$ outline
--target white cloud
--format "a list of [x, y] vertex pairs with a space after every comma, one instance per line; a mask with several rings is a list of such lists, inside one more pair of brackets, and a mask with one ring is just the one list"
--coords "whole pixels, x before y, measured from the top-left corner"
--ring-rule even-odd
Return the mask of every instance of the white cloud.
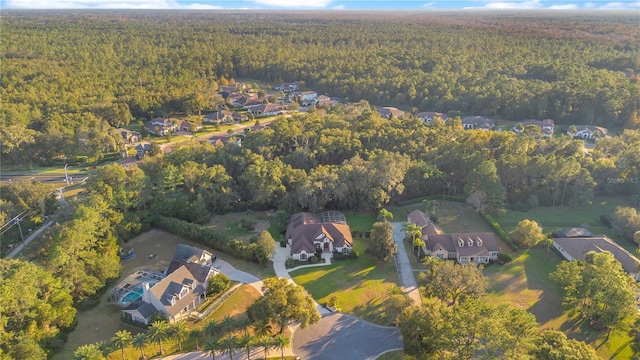
[[592, 2], [588, 2], [584, 4], [584, 8], [587, 9], [591, 9], [595, 8], [597, 4]]
[[437, 4], [434, 2], [429, 2], [424, 4], [423, 5], [422, 3], [421, 8], [431, 8], [435, 5]]
[[597, 7], [599, 9], [632, 9], [639, 10], [640, 8], [640, 1], [637, 1], [633, 2], [610, 2]]
[[324, 8], [328, 6], [333, 0], [254, 0], [254, 2], [258, 4], [276, 7], [297, 8]]
[[563, 5], [553, 5], [549, 7], [549, 9], [562, 10], [571, 10], [578, 9], [578, 5], [576, 4], [565, 4]]
[[539, 0], [526, 0], [528, 1], [514, 2], [491, 2], [485, 5], [483, 8], [490, 9], [539, 9], [543, 8]]
[[331, 8], [334, 10], [345, 10], [346, 8], [347, 7], [343, 4], [338, 4], [340, 5], [336, 5]]

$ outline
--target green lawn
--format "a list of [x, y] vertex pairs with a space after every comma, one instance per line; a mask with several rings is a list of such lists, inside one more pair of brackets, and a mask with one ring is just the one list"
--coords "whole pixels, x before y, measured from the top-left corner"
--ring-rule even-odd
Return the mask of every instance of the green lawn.
[[509, 210], [502, 216], [496, 216], [496, 219], [502, 226], [508, 232], [514, 229], [519, 221], [526, 219], [534, 220], [542, 226], [545, 233], [550, 233], [554, 230], [566, 227], [582, 227], [590, 229], [595, 234], [603, 234], [607, 235], [627, 250], [634, 253], [637, 246], [630, 242], [621, 240], [612, 234], [610, 229], [603, 225], [600, 221], [600, 216], [604, 214], [612, 214], [617, 206], [631, 206], [627, 197], [600, 197], [593, 200], [591, 205], [580, 208], [572, 208], [567, 206], [545, 207], [540, 207], [524, 212]]
[[334, 261], [331, 266], [306, 268], [294, 271], [291, 275], [296, 283], [306, 288], [319, 303], [326, 303], [334, 294], [338, 300], [338, 306], [343, 312], [348, 313], [377, 324], [389, 325], [383, 317], [382, 304], [386, 296], [387, 289], [393, 285], [399, 285], [397, 270], [393, 261], [383, 264], [379, 264], [364, 253], [366, 246], [366, 241], [361, 239], [354, 239], [354, 248], [361, 253], [359, 259]]
[[353, 231], [366, 231], [370, 230], [372, 226], [377, 220], [377, 214], [362, 213], [350, 212], [345, 212], [345, 215], [350, 228]]
[[549, 275], [561, 261], [557, 255], [552, 252], [548, 254], [544, 248], [539, 247], [519, 252], [511, 263], [503, 266], [495, 264], [488, 267], [484, 270], [484, 274], [489, 278], [490, 285], [486, 298], [489, 303], [507, 302], [520, 308], [526, 309], [535, 315], [540, 329], [551, 328], [563, 331], [570, 337], [587, 342], [596, 349], [599, 356], [609, 359], [629, 359], [633, 356], [627, 343], [632, 339], [624, 332], [612, 332], [609, 340], [605, 343], [606, 332], [596, 332], [580, 322], [572, 311], [565, 310], [562, 306], [563, 292], [549, 279]]

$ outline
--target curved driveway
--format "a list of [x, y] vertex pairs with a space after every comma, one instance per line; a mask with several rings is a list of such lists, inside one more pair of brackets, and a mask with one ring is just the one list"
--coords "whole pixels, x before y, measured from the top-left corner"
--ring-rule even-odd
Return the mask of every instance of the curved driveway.
[[403, 342], [399, 330], [394, 327], [379, 326], [346, 314], [338, 313], [333, 313], [322, 318], [319, 322], [304, 329], [298, 328], [293, 335], [292, 344], [295, 354], [305, 360], [325, 360], [346, 359], [372, 360], [382, 353], [390, 350], [403, 349]]

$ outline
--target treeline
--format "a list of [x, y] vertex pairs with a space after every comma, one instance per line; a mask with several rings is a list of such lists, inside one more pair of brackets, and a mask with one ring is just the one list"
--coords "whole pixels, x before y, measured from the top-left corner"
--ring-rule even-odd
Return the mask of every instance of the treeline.
[[[120, 149], [118, 141], [108, 130], [109, 126], [123, 126], [134, 120], [185, 112], [197, 105], [199, 111], [215, 110], [215, 95], [221, 78], [253, 78], [276, 84], [285, 81], [302, 81], [307, 88], [356, 101], [362, 99], [377, 105], [396, 105], [412, 111], [438, 111], [466, 115], [483, 115], [511, 120], [551, 118], [562, 124], [597, 124], [613, 128], [638, 127], [640, 57], [639, 36], [633, 15], [609, 15], [605, 18], [575, 17], [504, 19], [494, 17], [469, 19], [464, 27], [453, 17], [400, 20], [385, 16], [321, 19], [297, 14], [171, 13], [40, 13], [10, 12], [3, 14], [2, 70], [1, 81], [3, 106], [0, 113], [2, 123], [3, 163], [48, 162], [66, 156], [84, 155], [95, 157]], [[589, 23], [586, 36], [566, 36], [568, 26], [573, 27]], [[556, 27], [563, 36], [548, 36], [539, 29]], [[526, 25], [537, 30], [530, 35], [521, 30]], [[622, 36], [603, 36], [615, 33], [626, 34]]]

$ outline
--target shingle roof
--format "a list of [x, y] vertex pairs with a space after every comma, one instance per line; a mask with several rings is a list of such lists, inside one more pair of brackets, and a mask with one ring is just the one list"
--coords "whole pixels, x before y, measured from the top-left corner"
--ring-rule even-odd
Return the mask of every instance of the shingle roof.
[[132, 303], [123, 309], [125, 311], [136, 311], [140, 313], [145, 319], [147, 319], [157, 312], [157, 311], [158, 310], [149, 303], [144, 302], [140, 299], [138, 299], [138, 300], [133, 303]]
[[[439, 246], [445, 249], [449, 252], [458, 252], [460, 256], [489, 256], [491, 252], [498, 251], [497, 240], [494, 233], [457, 233], [453, 234], [444, 234], [428, 235], [429, 247], [432, 251], [436, 251]], [[459, 243], [459, 240], [463, 241], [462, 247]], [[470, 242], [473, 246], [468, 246]]]
[[443, 231], [432, 222], [427, 214], [419, 210], [414, 210], [413, 212], [409, 213], [407, 217], [409, 221], [416, 225], [421, 227], [423, 236], [421, 237], [424, 239], [429, 235], [443, 234]]
[[593, 237], [593, 233], [586, 229], [582, 228], [566, 228], [562, 229], [558, 229], [553, 232], [553, 237], [560, 238], [580, 238]]
[[292, 253], [298, 253], [302, 250], [309, 252], [315, 252], [314, 240], [326, 237], [332, 241], [334, 247], [341, 247], [345, 245], [352, 246], [353, 243], [349, 226], [347, 224], [327, 222], [322, 222], [320, 218], [314, 214], [303, 212], [292, 215], [286, 231], [286, 239], [292, 239]]
[[584, 260], [586, 253], [593, 251], [598, 253], [606, 251], [610, 252], [622, 265], [625, 271], [629, 273], [637, 273], [640, 260], [606, 236], [604, 235], [598, 235], [594, 237], [576, 238], [554, 238], [553, 241], [567, 252], [573, 259]]
[[[190, 287], [196, 280], [186, 266], [181, 266], [155, 285], [149, 290], [163, 305], [168, 313], [173, 316], [181, 311], [186, 305], [191, 303], [194, 299], [205, 291], [204, 287], [198, 284], [194, 290], [189, 290], [188, 294], [181, 299], [177, 299], [177, 296], [185, 285]], [[174, 305], [171, 305], [170, 300], [174, 295], [176, 297], [176, 301]]]

